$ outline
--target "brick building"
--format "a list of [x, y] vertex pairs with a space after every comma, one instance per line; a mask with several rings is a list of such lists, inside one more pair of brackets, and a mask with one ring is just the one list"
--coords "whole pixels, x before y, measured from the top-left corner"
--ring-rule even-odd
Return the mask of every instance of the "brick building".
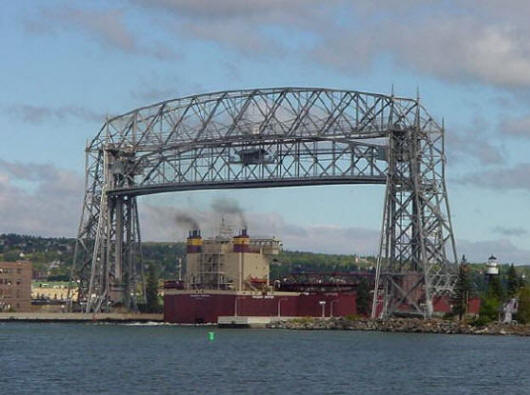
[[0, 311], [31, 311], [31, 293], [32, 265], [30, 261], [18, 261], [16, 262], [0, 262]]

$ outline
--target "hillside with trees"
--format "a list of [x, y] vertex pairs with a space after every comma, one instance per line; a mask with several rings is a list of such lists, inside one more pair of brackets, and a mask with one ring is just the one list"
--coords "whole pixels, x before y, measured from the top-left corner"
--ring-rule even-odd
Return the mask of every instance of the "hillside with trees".
[[[66, 281], [69, 277], [75, 244], [75, 238], [50, 238], [13, 234], [0, 234], [0, 260], [13, 261], [20, 259], [27, 259], [32, 261], [35, 272], [44, 280], [53, 281]], [[278, 278], [289, 273], [298, 272], [349, 272], [374, 270], [376, 263], [376, 257], [361, 257], [354, 255], [328, 254], [286, 250], [275, 256], [271, 264], [271, 278]], [[155, 242], [143, 242], [142, 249], [145, 267], [154, 266], [162, 279], [175, 279], [178, 275], [178, 261], [180, 257], [184, 263], [186, 247], [185, 243]], [[478, 293], [487, 289], [483, 274], [485, 269], [484, 263], [470, 264], [470, 277]], [[513, 289], [513, 280], [510, 286], [509, 273], [511, 266], [504, 264], [499, 266], [503, 287]], [[513, 267], [519, 276], [524, 275], [530, 279], [530, 265]]]

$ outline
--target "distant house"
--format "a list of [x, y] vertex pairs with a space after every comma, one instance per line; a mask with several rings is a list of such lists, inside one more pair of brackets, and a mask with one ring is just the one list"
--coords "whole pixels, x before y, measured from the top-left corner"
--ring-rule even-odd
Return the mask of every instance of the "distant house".
[[31, 291], [32, 269], [32, 263], [28, 261], [18, 261], [16, 262], [0, 262], [0, 311], [31, 311]]

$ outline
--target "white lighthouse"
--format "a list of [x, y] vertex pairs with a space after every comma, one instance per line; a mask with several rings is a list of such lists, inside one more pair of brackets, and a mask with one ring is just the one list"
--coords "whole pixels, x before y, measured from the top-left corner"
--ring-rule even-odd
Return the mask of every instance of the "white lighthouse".
[[488, 260], [486, 264], [486, 274], [489, 276], [498, 275], [499, 273], [498, 263], [497, 258], [493, 255], [491, 255]]

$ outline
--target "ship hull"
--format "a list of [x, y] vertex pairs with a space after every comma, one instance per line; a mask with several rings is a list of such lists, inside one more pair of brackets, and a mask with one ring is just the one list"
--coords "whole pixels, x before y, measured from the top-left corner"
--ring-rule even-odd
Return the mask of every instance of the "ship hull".
[[164, 297], [164, 321], [172, 323], [192, 324], [201, 323], [217, 323], [218, 316], [281, 316], [288, 317], [305, 316], [318, 317], [343, 316], [357, 313], [355, 293], [338, 293], [308, 294], [292, 292], [265, 294], [246, 292], [203, 290], [198, 291], [176, 290], [166, 290]]

